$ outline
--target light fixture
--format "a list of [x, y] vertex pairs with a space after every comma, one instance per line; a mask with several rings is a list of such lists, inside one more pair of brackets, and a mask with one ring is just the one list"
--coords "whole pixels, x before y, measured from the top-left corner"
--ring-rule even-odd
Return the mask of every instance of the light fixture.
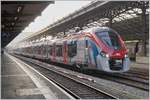
[[17, 9], [18, 14], [20, 11], [21, 11], [22, 7], [23, 6], [19, 6]]
[[109, 54], [106, 54], [106, 57], [109, 58]]
[[104, 57], [109, 58], [109, 54], [104, 53], [106, 52], [101, 51], [100, 54], [103, 58]]
[[16, 21], [18, 17], [14, 17], [14, 18]]
[[13, 27], [15, 23], [13, 21], [12, 25]]
[[129, 55], [125, 54], [125, 58], [128, 58], [128, 56]]

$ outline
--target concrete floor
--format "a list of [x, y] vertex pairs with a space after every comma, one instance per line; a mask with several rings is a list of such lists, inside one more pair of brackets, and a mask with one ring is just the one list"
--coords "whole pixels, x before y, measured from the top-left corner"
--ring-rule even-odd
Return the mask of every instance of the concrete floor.
[[1, 87], [1, 98], [4, 99], [46, 99], [50, 100], [57, 99], [72, 99], [73, 97], [71, 96], [66, 92], [54, 83], [52, 81], [48, 80], [41, 75], [39, 73], [32, 69], [32, 67], [18, 59], [6, 53], [3, 53], [1, 57], [2, 61], [1, 65], [2, 65], [1, 69], [2, 69], [1, 77], [2, 82]]
[[37, 88], [36, 86], [27, 74], [19, 67], [18, 66], [15, 62], [13, 62], [10, 58], [3, 54], [1, 57], [1, 73], [2, 71], [1, 76], [2, 83], [1, 86], [1, 98], [4, 99], [44, 99], [44, 97]]
[[[44, 78], [39, 75], [36, 75], [41, 82], [39, 83], [44, 83], [45, 85], [42, 84], [41, 86], [42, 86], [41, 88], [37, 87], [37, 86], [33, 80], [30, 75], [29, 75], [14, 61], [10, 58], [5, 53], [1, 55], [1, 78], [2, 82], [1, 87], [1, 98], [4, 99], [45, 99], [45, 95], [41, 92], [42, 89], [46, 89], [46, 95], [51, 93], [52, 94], [56, 94], [54, 95], [58, 98], [56, 99], [69, 99], [67, 95], [62, 92], [54, 86], [47, 81], [42, 79]], [[131, 65], [132, 68], [137, 68], [142, 66], [142, 69], [149, 69], [149, 64], [145, 63], [140, 64], [136, 62], [132, 62]], [[32, 70], [31, 73], [35, 74], [34, 70], [33, 72]], [[21, 65], [25, 66], [22, 62]]]

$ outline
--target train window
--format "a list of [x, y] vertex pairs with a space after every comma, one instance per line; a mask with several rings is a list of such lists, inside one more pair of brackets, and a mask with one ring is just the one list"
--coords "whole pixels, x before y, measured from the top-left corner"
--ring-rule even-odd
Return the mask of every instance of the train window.
[[52, 55], [52, 46], [48, 46], [49, 50], [48, 48], [49, 55]]
[[41, 47], [40, 45], [40, 54], [43, 54], [43, 50], [44, 50], [42, 45]]
[[43, 46], [40, 46], [41, 55], [42, 54], [44, 54], [44, 50]]
[[77, 44], [75, 40], [73, 44], [73, 42], [70, 44], [68, 44], [68, 56], [70, 57], [74, 57], [77, 53]]
[[85, 40], [86, 48], [88, 48], [88, 37], [85, 37]]
[[115, 33], [111, 31], [106, 31], [102, 32], [96, 32], [97, 37], [101, 40], [108, 46], [111, 48], [116, 49], [114, 50], [118, 50], [121, 49], [121, 45], [119, 41], [119, 39], [116, 33]]
[[35, 54], [38, 54], [38, 50], [37, 46], [34, 46], [34, 50]]
[[39, 54], [42, 54], [42, 48], [43, 47], [39, 46]]
[[46, 46], [47, 45], [43, 45], [43, 54], [46, 55], [46, 50], [47, 52]]
[[41, 54], [40, 46], [37, 46], [38, 54]]
[[56, 56], [60, 57], [61, 55], [62, 57], [62, 45], [57, 45], [56, 48]]

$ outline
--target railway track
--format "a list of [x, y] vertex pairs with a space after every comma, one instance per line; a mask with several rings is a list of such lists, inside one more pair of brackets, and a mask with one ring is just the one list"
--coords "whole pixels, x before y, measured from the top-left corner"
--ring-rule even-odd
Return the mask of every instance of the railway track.
[[126, 72], [121, 74], [124, 75], [128, 77], [136, 77], [137, 79], [141, 79], [142, 81], [142, 79], [148, 82], [149, 80], [149, 75], [142, 75], [137, 73], [141, 73], [139, 72]]
[[55, 72], [46, 68], [42, 67], [41, 66], [37, 68], [37, 65], [33, 67], [38, 70], [43, 74], [49, 79], [56, 83], [56, 84], [60, 86], [72, 95], [77, 99], [116, 99], [116, 97], [115, 97], [110, 94], [109, 94], [97, 89], [83, 83], [69, 77], [57, 72]]
[[149, 80], [149, 71], [148, 70], [144, 71], [141, 71], [141, 69], [132, 69], [127, 72], [126, 73], [126, 74], [134, 76], [147, 80]]
[[91, 75], [97, 77], [113, 81], [126, 85], [140, 89], [141, 89], [145, 91], [149, 91], [149, 80], [147, 80], [137, 77], [130, 75], [127, 73], [119, 74], [115, 74], [107, 73], [99, 71], [94, 71], [90, 72], [88, 70], [85, 74]]
[[145, 80], [140, 78], [130, 76], [132, 77], [130, 77], [126, 74], [127, 75], [123, 74], [115, 74], [100, 72], [96, 72], [98, 73], [90, 73], [90, 75], [95, 76], [101, 78], [107, 79], [113, 81], [126, 85], [140, 89], [144, 90], [145, 91], [149, 91], [149, 80]]
[[123, 75], [130, 77], [134, 77], [145, 80], [149, 81], [149, 75], [141, 75], [137, 73], [133, 72], [126, 72], [128, 73], [123, 73]]
[[53, 70], [50, 70], [50, 69], [40, 65], [40, 66], [34, 63], [25, 61], [26, 62], [31, 66], [37, 70], [49, 79], [65, 90], [71, 95], [75, 98], [78, 99], [118, 99], [118, 98], [112, 95], [101, 90], [91, 86], [85, 83], [72, 78], [66, 75], [65, 75]]

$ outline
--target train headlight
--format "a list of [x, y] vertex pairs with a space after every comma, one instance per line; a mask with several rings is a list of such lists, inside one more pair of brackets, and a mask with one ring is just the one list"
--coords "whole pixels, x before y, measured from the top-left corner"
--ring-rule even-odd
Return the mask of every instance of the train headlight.
[[106, 54], [106, 57], [109, 58], [109, 56], [110, 55]]
[[128, 58], [128, 54], [124, 54], [126, 55], [123, 57]]
[[105, 57], [105, 53], [104, 52], [100, 52], [101, 56]]
[[109, 58], [109, 55], [105, 53], [103, 51], [101, 52], [100, 53], [101, 56]]

